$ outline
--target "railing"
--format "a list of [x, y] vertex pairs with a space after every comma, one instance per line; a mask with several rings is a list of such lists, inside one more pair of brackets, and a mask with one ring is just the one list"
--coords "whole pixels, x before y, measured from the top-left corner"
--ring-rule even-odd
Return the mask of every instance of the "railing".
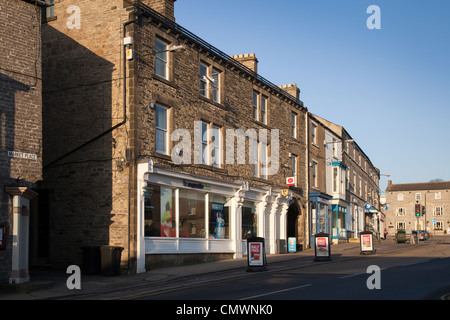
[[230, 65], [240, 70], [248, 76], [252, 77], [258, 81], [301, 107], [303, 107], [303, 102], [297, 99], [271, 82], [244, 65], [210, 44], [205, 41], [186, 29], [144, 4], [139, 2], [137, 5], [138, 9], [142, 10], [142, 14], [146, 17], [150, 18], [158, 23], [161, 23], [165, 28], [170, 29], [182, 35], [183, 37], [205, 49], [217, 57], [225, 61]]

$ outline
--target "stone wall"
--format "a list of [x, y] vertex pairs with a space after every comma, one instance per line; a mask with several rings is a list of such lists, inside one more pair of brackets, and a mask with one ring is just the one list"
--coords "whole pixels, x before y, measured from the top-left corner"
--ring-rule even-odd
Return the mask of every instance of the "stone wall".
[[0, 187], [0, 225], [6, 226], [6, 250], [0, 250], [0, 282], [8, 279], [11, 268], [12, 218], [12, 199], [4, 190], [4, 186], [18, 186], [35, 187], [37, 181], [42, 180], [42, 127], [41, 114], [42, 110], [41, 85], [41, 50], [40, 31], [41, 11], [40, 7], [21, 0], [0, 1], [0, 39], [2, 44], [0, 48]]

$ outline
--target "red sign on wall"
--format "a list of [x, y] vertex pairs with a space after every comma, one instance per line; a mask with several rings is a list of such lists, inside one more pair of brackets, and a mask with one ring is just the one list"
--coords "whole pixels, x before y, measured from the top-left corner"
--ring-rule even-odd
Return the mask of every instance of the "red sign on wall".
[[286, 185], [289, 186], [295, 186], [295, 177], [287, 177], [286, 180]]

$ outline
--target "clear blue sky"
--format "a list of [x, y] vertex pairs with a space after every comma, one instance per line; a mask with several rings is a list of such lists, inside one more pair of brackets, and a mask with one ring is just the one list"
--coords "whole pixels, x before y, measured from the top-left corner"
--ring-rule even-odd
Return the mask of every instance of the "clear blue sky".
[[[259, 61], [258, 73], [275, 84], [297, 83], [301, 90], [301, 99], [309, 111], [344, 127], [381, 172], [392, 175], [380, 179], [380, 191], [384, 192], [389, 178], [395, 183], [427, 182], [437, 178], [450, 182], [450, 73], [450, 0], [282, 0], [275, 1], [261, 0], [179, 0], [175, 2], [176, 22], [227, 54], [255, 53]], [[368, 30], [366, 22], [371, 15], [365, 12], [370, 5], [377, 5], [381, 12], [381, 30]]]

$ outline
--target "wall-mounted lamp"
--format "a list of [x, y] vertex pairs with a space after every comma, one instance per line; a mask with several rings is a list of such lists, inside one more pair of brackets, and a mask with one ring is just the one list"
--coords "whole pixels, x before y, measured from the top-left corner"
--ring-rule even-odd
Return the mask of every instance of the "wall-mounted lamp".
[[175, 45], [177, 46], [172, 46], [172, 47], [166, 50], [160, 51], [155, 52], [155, 54], [157, 54], [165, 52], [181, 53], [187, 50], [185, 45]]
[[325, 142], [324, 145], [338, 143], [342, 142], [343, 143], [353, 143], [354, 141], [353, 139], [349, 139], [347, 140], [341, 140], [337, 141], [339, 140], [329, 142]]
[[151, 102], [150, 100], [148, 107], [152, 110], [156, 109], [155, 108], [156, 103], [153, 99]]

